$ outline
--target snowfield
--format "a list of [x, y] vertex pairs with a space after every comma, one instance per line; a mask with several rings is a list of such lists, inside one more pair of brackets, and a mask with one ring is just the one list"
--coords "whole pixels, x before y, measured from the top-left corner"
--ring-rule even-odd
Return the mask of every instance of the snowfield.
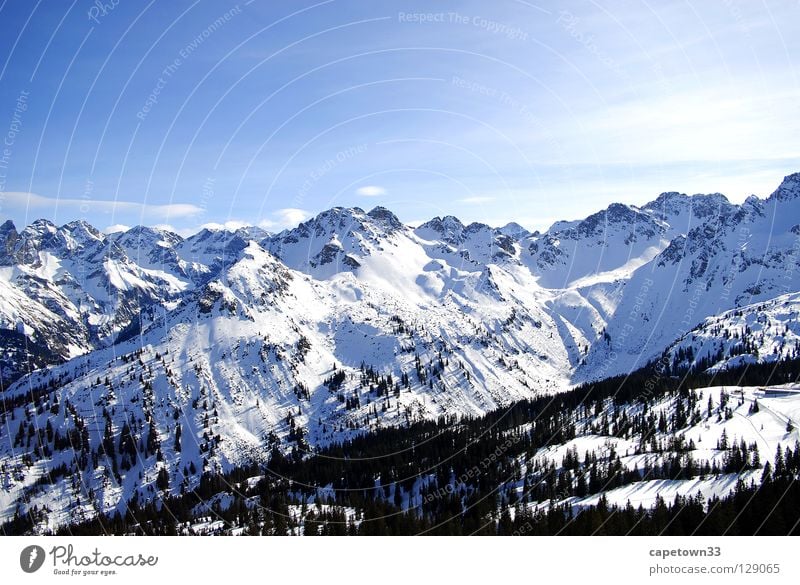
[[[558, 222], [541, 235], [510, 224], [502, 228], [438, 217], [414, 229], [403, 224], [388, 209], [333, 208], [279, 235], [248, 227], [233, 231], [205, 229], [186, 239], [170, 232], [141, 226], [107, 236], [80, 220], [59, 227], [40, 219], [19, 232], [10, 221], [0, 225], [0, 486], [0, 522], [31, 509], [46, 510], [44, 528], [53, 528], [126, 507], [133, 497], [143, 501], [197, 487], [203, 472], [220, 472], [253, 462], [266, 462], [272, 451], [311, 453], [322, 446], [379, 429], [447, 416], [478, 416], [516, 401], [554, 394], [584, 382], [626, 373], [660, 357], [675, 371], [715, 371], [737, 365], [800, 357], [800, 223], [800, 174], [789, 175], [771, 196], [734, 205], [721, 195], [664, 194], [641, 208], [617, 203], [581, 221]], [[797, 396], [758, 395], [758, 389], [745, 389], [731, 419], [705, 421], [683, 431], [685, 441], [694, 441], [698, 462], [719, 459], [713, 447], [724, 429], [729, 438], [757, 444], [764, 461], [797, 434], [785, 432], [789, 420], [797, 428]], [[644, 481], [607, 492], [610, 500], [652, 504], [656, 494], [721, 494], [736, 477], [705, 478]], [[601, 449], [610, 441], [626, 467], [642, 466], [649, 456], [634, 445], [586, 433], [569, 447]], [[557, 462], [565, 445], [543, 449], [541, 458]], [[755, 399], [762, 409], [751, 416], [746, 412]], [[703, 390], [717, 402], [722, 388]]]

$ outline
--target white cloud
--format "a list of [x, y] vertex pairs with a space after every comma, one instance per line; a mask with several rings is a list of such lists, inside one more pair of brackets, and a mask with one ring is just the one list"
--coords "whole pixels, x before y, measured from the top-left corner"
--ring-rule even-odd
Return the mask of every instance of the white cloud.
[[275, 211], [273, 214], [277, 219], [278, 224], [282, 224], [285, 227], [294, 227], [300, 223], [310, 218], [312, 214], [305, 210], [296, 208], [286, 208]]
[[355, 193], [360, 196], [367, 197], [375, 197], [380, 196], [385, 194], [386, 192], [385, 188], [375, 185], [366, 185], [359, 188], [355, 190]]
[[170, 224], [159, 223], [149, 227], [160, 230], [169, 232], [176, 233], [182, 236], [191, 235], [198, 230], [192, 230], [180, 229]]
[[[40, 217], [68, 216], [69, 220], [79, 217], [92, 217], [92, 221], [96, 221], [98, 216], [105, 214], [113, 214], [123, 221], [111, 224], [102, 230], [106, 234], [127, 231], [131, 225], [146, 225], [173, 232], [185, 237], [196, 233], [203, 228], [233, 230], [254, 225], [254, 223], [237, 219], [229, 219], [223, 222], [206, 222], [199, 226], [190, 220], [206, 213], [205, 209], [192, 204], [178, 203], [160, 205], [120, 201], [89, 199], [49, 198], [34, 193], [20, 192], [0, 192], [0, 201], [5, 209]], [[297, 208], [283, 208], [271, 212], [267, 218], [257, 223], [258, 227], [272, 232], [294, 227], [313, 216], [309, 211]], [[176, 225], [166, 223], [165, 220], [172, 220]]]
[[293, 228], [312, 216], [311, 212], [296, 208], [285, 208], [276, 210], [270, 213], [270, 217], [260, 221], [256, 224], [238, 219], [229, 219], [223, 222], [207, 222], [198, 226], [178, 228], [165, 224], [158, 224], [153, 227], [173, 232], [185, 237], [193, 235], [203, 229], [218, 230], [228, 230], [233, 231], [255, 225], [267, 231], [277, 232], [289, 228]]
[[269, 213], [271, 216], [256, 223], [235, 219], [229, 219], [223, 222], [208, 222], [189, 230], [183, 230], [177, 231], [173, 228], [170, 229], [181, 235], [191, 235], [203, 229], [220, 230], [227, 230], [234, 231], [238, 229], [256, 225], [256, 226], [265, 230], [274, 232], [289, 228], [293, 228], [312, 216], [310, 212], [297, 208], [282, 208]]
[[187, 238], [191, 236], [195, 235], [199, 232], [201, 228], [192, 228], [188, 227], [180, 228], [172, 226], [168, 224], [158, 224], [151, 227], [165, 231], [171, 232], [177, 234], [183, 238]]
[[115, 224], [107, 227], [102, 230], [102, 232], [108, 235], [109, 234], [128, 231], [132, 227], [127, 225], [121, 224]]
[[276, 231], [295, 227], [304, 221], [312, 217], [311, 213], [305, 210], [297, 208], [284, 208], [271, 212], [271, 217], [263, 220], [257, 225], [265, 230]]
[[38, 215], [54, 215], [57, 210], [74, 216], [100, 213], [109, 214], [124, 214], [128, 217], [138, 216], [145, 224], [149, 221], [167, 218], [186, 218], [195, 216], [203, 213], [203, 209], [193, 204], [182, 203], [162, 204], [150, 204], [119, 200], [115, 201], [94, 199], [53, 198], [25, 192], [2, 192], [0, 196], [3, 200], [4, 206], [10, 209], [31, 212]]
[[490, 196], [474, 196], [457, 200], [460, 203], [473, 205], [480, 204], [484, 204], [492, 202], [496, 199]]
[[201, 225], [199, 229], [222, 230], [227, 230], [234, 231], [241, 228], [251, 225], [246, 222], [238, 220], [228, 220], [223, 223], [213, 222], [206, 223]]

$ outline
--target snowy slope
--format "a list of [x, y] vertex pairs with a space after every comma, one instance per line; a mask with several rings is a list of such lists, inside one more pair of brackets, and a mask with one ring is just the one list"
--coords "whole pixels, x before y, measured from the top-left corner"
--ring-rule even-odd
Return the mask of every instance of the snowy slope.
[[[608, 434], [592, 434], [592, 425], [597, 425], [601, 417], [591, 417], [584, 420], [575, 439], [540, 449], [533, 458], [540, 468], [562, 468], [567, 453], [577, 453], [579, 461], [584, 461], [586, 452], [594, 453], [601, 465], [617, 464], [623, 469], [644, 474], [641, 479], [619, 487], [606, 486], [600, 493], [583, 497], [572, 496], [552, 503], [568, 504], [577, 509], [597, 504], [602, 494], [611, 505], [625, 506], [629, 502], [634, 506], [653, 507], [658, 498], [671, 503], [677, 495], [687, 497], [702, 496], [704, 500], [728, 495], [739, 480], [760, 482], [765, 464], [772, 460], [778, 449], [795, 448], [800, 437], [800, 388], [791, 385], [765, 388], [733, 386], [697, 388], [698, 405], [693, 412], [687, 412], [687, 424], [681, 428], [649, 433], [646, 440], [627, 433], [620, 438], [616, 429], [610, 428]], [[664, 465], [665, 461], [676, 457], [680, 458], [684, 467], [678, 477], [647, 478], [647, 469]], [[652, 417], [670, 419], [676, 411], [676, 398], [670, 397], [660, 401], [648, 410]], [[749, 460], [739, 465], [730, 465], [731, 448], [743, 442], [748, 446]], [[641, 413], [641, 406], [626, 405], [624, 409], [629, 418]], [[687, 478], [685, 469], [689, 456], [696, 472]], [[582, 467], [576, 475], [588, 474], [588, 469]], [[713, 473], [703, 472], [706, 464], [713, 469]], [[551, 503], [547, 501], [536, 504], [541, 507]], [[794, 430], [787, 430], [787, 423], [791, 423]], [[759, 408], [754, 412], [754, 402]]]
[[703, 371], [713, 371], [751, 363], [775, 362], [783, 359], [800, 357], [800, 293], [789, 293], [770, 300], [727, 311], [718, 315], [705, 319], [703, 323], [678, 340], [665, 351], [666, 360], [676, 371], [690, 368]]
[[[166, 231], [142, 227], [107, 236], [81, 221], [59, 227], [41, 219], [19, 232], [9, 221], [0, 226], [0, 316], [3, 392], [7, 405], [0, 428], [4, 490], [1, 513], [8, 517], [22, 497], [54, 509], [53, 526], [91, 513], [85, 503], [92, 499], [116, 510], [132, 497], [151, 498], [161, 469], [168, 477], [169, 491], [196, 484], [203, 470], [222, 470], [266, 458], [273, 447], [302, 452], [357, 433], [447, 415], [478, 415], [520, 399], [556, 392], [580, 381], [607, 377], [642, 365], [666, 352], [674, 367], [718, 367], [797, 354], [797, 331], [800, 175], [790, 175], [766, 201], [752, 197], [739, 207], [719, 195], [694, 196], [666, 193], [641, 208], [616, 204], [581, 221], [558, 222], [546, 233], [530, 233], [512, 224], [499, 228], [439, 216], [413, 230], [386, 209], [334, 208], [275, 236], [254, 228], [203, 231], [186, 239]], [[129, 449], [125, 470], [117, 458], [99, 455], [108, 446]], [[45, 479], [61, 468], [79, 469], [83, 482], [63, 478]], [[53, 437], [35, 446], [49, 424], [62, 435], [59, 450]], [[31, 347], [50, 350], [25, 357], [25, 340]]]
[[[573, 288], [582, 278], [603, 273], [612, 273], [642, 257], [648, 260], [668, 245], [666, 237], [669, 226], [643, 210], [620, 204], [613, 204], [606, 209], [591, 216], [580, 222], [559, 225], [538, 237], [534, 236], [528, 239], [524, 259], [534, 273], [540, 275], [540, 283], [549, 288]], [[621, 277], [630, 276], [623, 271]]]
[[634, 271], [630, 278], [616, 286], [615, 309], [602, 341], [593, 345], [575, 379], [589, 379], [629, 371], [657, 357], [671, 342], [688, 333], [706, 318], [736, 307], [742, 307], [800, 289], [800, 273], [797, 269], [800, 255], [800, 174], [787, 176], [777, 191], [764, 201], [751, 196], [740, 206], [713, 206], [701, 219], [713, 217], [715, 221], [701, 221], [687, 233], [676, 236], [663, 251]]

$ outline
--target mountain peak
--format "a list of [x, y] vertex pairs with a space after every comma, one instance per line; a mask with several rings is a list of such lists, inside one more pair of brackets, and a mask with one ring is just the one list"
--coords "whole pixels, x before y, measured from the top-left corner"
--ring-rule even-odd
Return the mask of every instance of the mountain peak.
[[688, 199], [689, 195], [675, 191], [670, 191], [668, 192], [661, 192], [655, 200], [650, 202], [645, 205], [645, 207], [654, 206], [672, 201]]
[[503, 235], [506, 235], [519, 240], [532, 235], [532, 233], [528, 230], [516, 222], [512, 221], [501, 227], [496, 230]]
[[40, 218], [35, 220], [30, 224], [23, 230], [24, 232], [35, 233], [53, 233], [57, 230], [57, 226], [52, 222], [44, 218]]
[[235, 230], [235, 233], [241, 237], [247, 239], [259, 241], [269, 237], [271, 233], [261, 227], [255, 226], [245, 226], [239, 228]]
[[263, 241], [268, 250], [288, 266], [301, 271], [311, 271], [315, 276], [325, 278], [337, 272], [358, 268], [362, 259], [382, 249], [383, 240], [404, 226], [398, 218], [386, 208], [379, 206], [367, 213], [359, 207], [352, 208], [337, 206], [322, 212], [292, 229], [288, 229]]
[[464, 225], [457, 217], [450, 215], [442, 217], [437, 216], [419, 226], [415, 231], [420, 236], [427, 239], [440, 239], [444, 241], [455, 245], [461, 242], [463, 238]]
[[45, 219], [38, 219], [26, 226], [19, 236], [16, 247], [22, 249], [22, 258], [24, 263], [34, 262], [38, 256], [38, 251], [49, 244], [55, 236], [58, 230], [54, 223]]
[[780, 201], [786, 201], [796, 199], [800, 199], [800, 172], [785, 176], [779, 187], [768, 198]]
[[679, 192], [666, 192], [661, 194], [654, 200], [642, 206], [642, 210], [651, 213], [654, 217], [670, 223], [680, 216], [702, 218], [724, 215], [733, 210], [735, 206], [721, 193], [687, 195]]
[[61, 230], [69, 232], [72, 236], [80, 235], [98, 240], [103, 240], [104, 236], [102, 233], [89, 223], [83, 220], [74, 220], [61, 227]]
[[120, 233], [124, 233], [132, 235], [144, 235], [146, 234], [153, 235], [172, 234], [173, 232], [159, 228], [141, 225], [137, 225], [132, 227], [124, 232], [117, 232]]
[[381, 206], [377, 206], [367, 213], [369, 217], [382, 223], [386, 226], [393, 230], [402, 228], [403, 226], [402, 222], [396, 217], [396, 215], [386, 208]]
[[361, 224], [366, 216], [365, 211], [359, 207], [354, 207], [350, 208], [341, 206], [337, 206], [322, 212], [302, 223], [297, 228], [286, 231], [293, 232], [300, 228], [309, 228], [314, 226], [318, 232], [325, 226], [335, 229], [348, 229], [355, 224]]
[[11, 256], [13, 252], [15, 244], [19, 237], [19, 235], [14, 224], [11, 220], [6, 220], [0, 227], [0, 265], [9, 265], [13, 264], [13, 260]]
[[111, 239], [120, 245], [127, 247], [131, 250], [143, 247], [148, 248], [157, 246], [164, 247], [171, 247], [180, 244], [184, 239], [180, 236], [171, 231], [145, 226], [139, 225], [131, 228], [124, 232], [119, 232], [113, 235]]
[[605, 209], [589, 216], [585, 219], [579, 222], [575, 227], [575, 234], [580, 237], [584, 237], [604, 231], [609, 225], [628, 225], [632, 226], [637, 223], [652, 221], [642, 212], [627, 205], [619, 203], [613, 203]]

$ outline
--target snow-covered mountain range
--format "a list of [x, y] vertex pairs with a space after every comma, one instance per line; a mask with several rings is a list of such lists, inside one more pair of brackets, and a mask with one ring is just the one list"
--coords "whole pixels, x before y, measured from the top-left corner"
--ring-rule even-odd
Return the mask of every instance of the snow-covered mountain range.
[[[153, 491], [162, 469], [168, 469], [168, 489], [192, 488], [202, 472], [267, 459], [272, 448], [304, 451], [359, 432], [448, 415], [478, 415], [523, 398], [553, 393], [578, 383], [624, 373], [665, 355], [672, 367], [713, 367], [798, 355], [800, 295], [800, 174], [792, 174], [765, 200], [754, 196], [737, 206], [721, 195], [665, 193], [643, 207], [615, 204], [583, 220], [558, 222], [544, 233], [531, 233], [514, 223], [501, 228], [439, 216], [413, 229], [386, 209], [334, 208], [277, 235], [251, 227], [234, 231], [206, 229], [188, 238], [146, 226], [108, 235], [79, 220], [60, 227], [41, 219], [19, 231], [9, 220], [0, 226], [0, 372], [4, 404], [0, 422], [0, 519], [11, 517], [20, 501], [49, 506], [53, 527], [120, 506], [134, 493]], [[66, 480], [66, 469], [79, 469], [84, 481]]]

